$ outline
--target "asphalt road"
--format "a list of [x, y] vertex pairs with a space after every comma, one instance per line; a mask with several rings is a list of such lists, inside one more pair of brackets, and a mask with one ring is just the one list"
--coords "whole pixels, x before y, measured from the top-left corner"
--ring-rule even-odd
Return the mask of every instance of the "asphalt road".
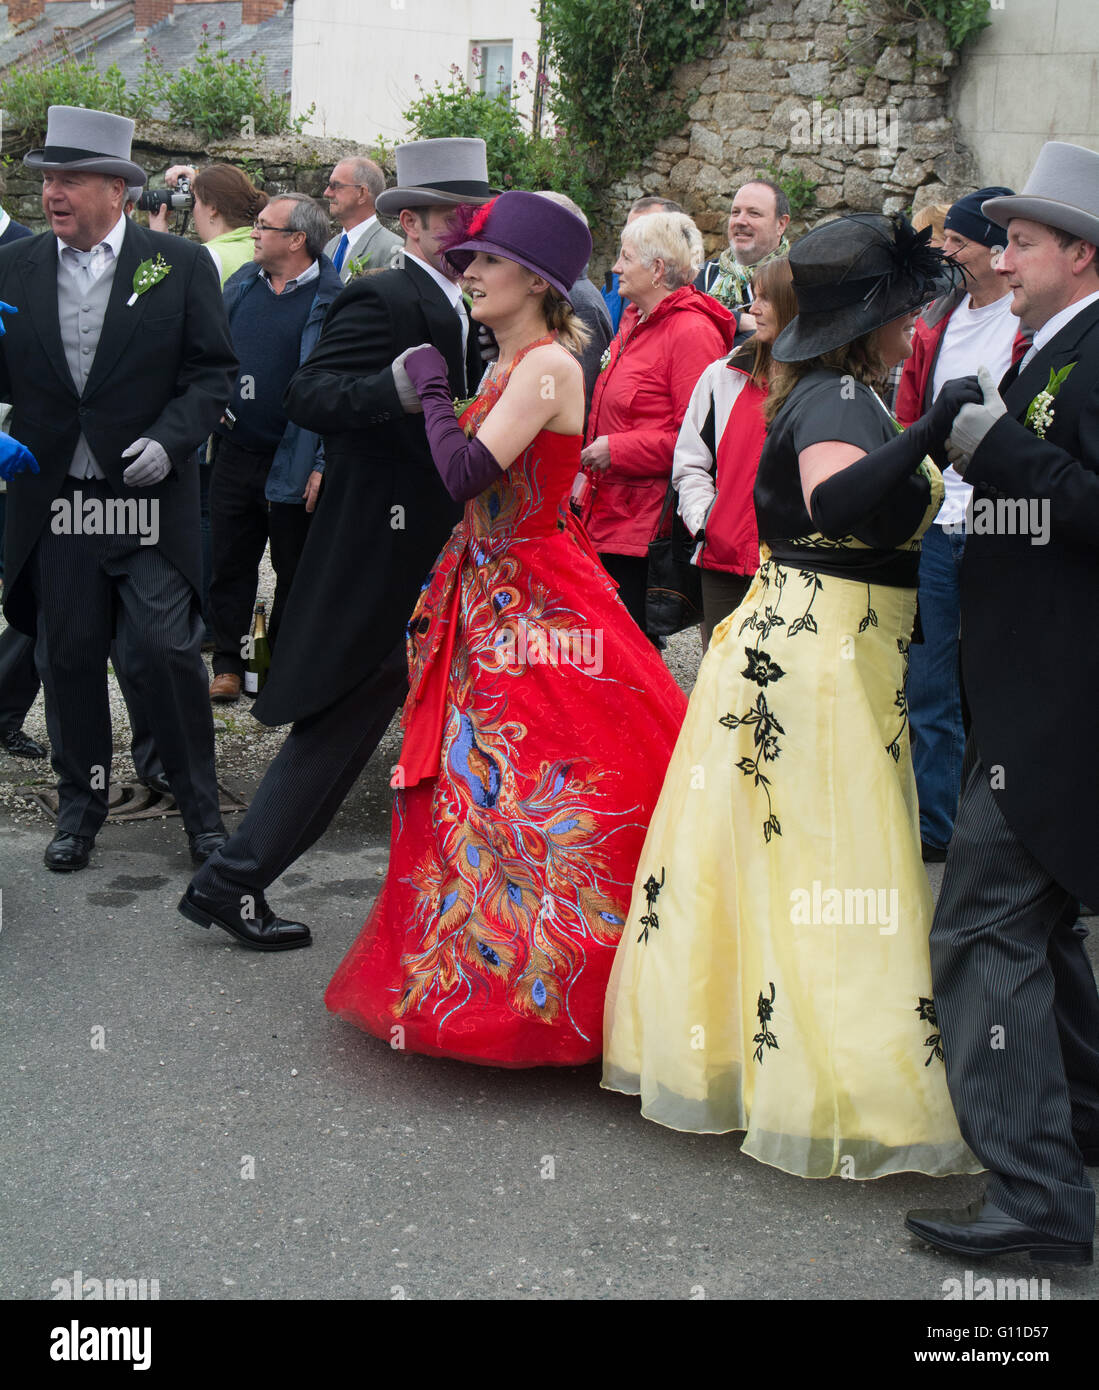
[[[325, 839], [271, 890], [272, 902], [315, 926], [311, 950], [263, 956], [183, 921], [174, 906], [191, 872], [179, 818], [105, 827], [86, 872], [52, 875], [40, 862], [51, 826], [0, 810], [3, 928], [0, 934], [0, 1042], [7, 1120], [0, 1146], [0, 1298], [50, 1299], [57, 1279], [156, 1278], [161, 1299], [349, 1298], [942, 1300], [944, 1280], [963, 1276], [963, 1264], [919, 1246], [902, 1229], [909, 1206], [963, 1206], [981, 1191], [981, 1179], [898, 1176], [871, 1183], [801, 1181], [739, 1154], [735, 1136], [685, 1136], [640, 1119], [636, 1100], [599, 1090], [597, 1067], [522, 1072], [485, 1069], [396, 1052], [325, 1013], [322, 991], [369, 909], [386, 864], [392, 732]], [[1053, 1300], [1095, 1299], [1097, 1272], [1003, 1260], [977, 1271], [995, 1277], [1050, 1277]], [[0, 757], [0, 778], [25, 779], [31, 768]]]

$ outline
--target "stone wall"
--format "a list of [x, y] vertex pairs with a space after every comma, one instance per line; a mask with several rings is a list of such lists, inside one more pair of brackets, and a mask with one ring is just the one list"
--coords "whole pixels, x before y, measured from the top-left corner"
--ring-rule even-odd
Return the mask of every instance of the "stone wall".
[[942, 24], [891, 17], [887, 0], [874, 0], [861, 11], [839, 0], [751, 0], [742, 17], [724, 22], [711, 56], [679, 68], [673, 81], [680, 92], [698, 91], [681, 132], [662, 141], [635, 177], [611, 187], [607, 221], [598, 236], [593, 272], [599, 274], [613, 261], [615, 237], [633, 200], [643, 194], [664, 194], [683, 204], [703, 232], [709, 255], [724, 247], [729, 206], [735, 188], [769, 167], [778, 170], [780, 183], [796, 174], [817, 184], [814, 201], [794, 219], [791, 230], [798, 234], [826, 216], [859, 211], [900, 211], [954, 198], [976, 185], [972, 156], [958, 144], [949, 111], [951, 79], [959, 55], [949, 50]]
[[[351, 154], [364, 154], [376, 158], [376, 152], [353, 142], [300, 135], [257, 137], [246, 140], [225, 140], [206, 144], [192, 131], [160, 123], [150, 123], [136, 130], [132, 158], [148, 173], [151, 187], [162, 187], [166, 168], [175, 163], [191, 164], [199, 168], [214, 161], [242, 166], [256, 185], [268, 193], [298, 191], [320, 198], [335, 163]], [[22, 166], [21, 158], [29, 144], [16, 133], [5, 130], [5, 155], [11, 162], [5, 170], [7, 192], [3, 203], [14, 219], [38, 231], [47, 229], [41, 206], [41, 175]], [[395, 173], [382, 162], [391, 182]]]

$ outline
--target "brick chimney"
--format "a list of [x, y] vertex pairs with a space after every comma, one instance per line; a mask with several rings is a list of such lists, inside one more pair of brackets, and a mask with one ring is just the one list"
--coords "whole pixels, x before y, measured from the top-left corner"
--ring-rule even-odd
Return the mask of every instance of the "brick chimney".
[[256, 25], [276, 15], [284, 8], [285, 0], [242, 0], [241, 11], [241, 25]]
[[10, 25], [14, 27], [27, 23], [33, 23], [43, 16], [45, 9], [45, 0], [8, 0], [8, 20]]
[[174, 0], [135, 0], [135, 29], [137, 33], [145, 32], [173, 14], [174, 8]]

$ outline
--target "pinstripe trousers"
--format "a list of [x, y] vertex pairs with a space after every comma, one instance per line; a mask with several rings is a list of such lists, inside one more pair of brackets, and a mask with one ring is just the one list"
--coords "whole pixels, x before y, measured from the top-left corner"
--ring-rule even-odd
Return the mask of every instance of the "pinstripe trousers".
[[259, 895], [322, 836], [376, 748], [409, 690], [405, 644], [401, 641], [367, 677], [324, 710], [294, 723], [283, 745], [269, 767], [244, 818], [225, 844], [206, 860], [191, 882], [197, 891], [214, 898], [236, 898], [243, 892]]
[[[213, 724], [205, 668], [201, 658], [202, 625], [196, 594], [176, 568], [155, 546], [143, 546], [131, 535], [55, 534], [47, 523], [28, 561], [37, 607], [36, 666], [45, 689], [46, 720], [60, 801], [56, 832], [94, 837], [107, 816], [112, 734], [106, 667], [113, 639], [119, 665], [127, 671], [131, 699], [144, 716], [188, 832], [193, 835], [222, 829], [215, 773]], [[66, 478], [59, 496], [71, 499], [75, 487], [84, 497], [107, 498], [114, 494], [104, 480]]]
[[1076, 924], [1077, 904], [1045, 871], [1015, 835], [999, 809], [971, 737], [962, 794], [930, 938], [933, 991], [950, 1092], [964, 1139], [992, 1173], [985, 1196], [1011, 1217], [1044, 1234], [1090, 1244], [1094, 1235], [1095, 1195], [1084, 1168], [1081, 1147], [1099, 1144], [1099, 998], [1094, 975], [1084, 949], [1085, 928]]

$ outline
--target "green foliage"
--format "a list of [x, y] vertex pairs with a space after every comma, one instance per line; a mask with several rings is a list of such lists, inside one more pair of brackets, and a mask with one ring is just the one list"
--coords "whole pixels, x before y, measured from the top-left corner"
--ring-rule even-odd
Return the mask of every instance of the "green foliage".
[[147, 113], [141, 107], [148, 97], [147, 91], [128, 93], [123, 75], [115, 63], [101, 73], [87, 58], [81, 62], [71, 58], [49, 64], [39, 53], [34, 53], [30, 62], [11, 71], [0, 85], [0, 104], [9, 127], [20, 129], [33, 141], [44, 140], [47, 124], [47, 109], [52, 104], [90, 107], [139, 117]]
[[720, 23], [745, 11], [745, 0], [594, 0], [543, 0], [542, 13], [549, 60], [558, 77], [551, 97], [555, 116], [586, 156], [586, 176], [595, 187], [622, 176], [642, 163], [661, 139], [682, 127], [693, 93], [675, 92], [670, 82], [676, 68], [709, 52]]
[[782, 171], [773, 165], [768, 165], [757, 171], [758, 175], [780, 186], [789, 200], [792, 217], [799, 218], [816, 203], [815, 191], [819, 184], [799, 171]]
[[135, 85], [129, 86], [115, 63], [101, 73], [90, 59], [48, 61], [41, 43], [26, 64], [12, 71], [0, 85], [0, 104], [9, 126], [23, 130], [33, 141], [44, 138], [50, 104], [80, 106], [124, 114], [140, 122], [163, 110], [171, 121], [193, 128], [206, 140], [251, 129], [255, 135], [301, 132], [314, 110], [291, 120], [289, 99], [268, 89], [265, 57], [231, 60], [224, 55], [220, 33], [214, 49], [204, 33], [192, 63], [178, 74], [166, 73], [153, 48], [147, 49], [143, 69]]
[[265, 56], [231, 59], [225, 56], [220, 33], [213, 48], [204, 32], [192, 64], [173, 76], [162, 73], [158, 93], [166, 105], [169, 121], [193, 128], [206, 140], [250, 132], [259, 135], [289, 132], [300, 133], [314, 111], [291, 120], [289, 98], [268, 88]]
[[[845, 7], [871, 22], [881, 17], [894, 23], [921, 19], [938, 21], [944, 26], [951, 49], [957, 50], [992, 22], [988, 18], [992, 0], [874, 0], [872, 5], [866, 0], [844, 0]], [[888, 28], [878, 24], [875, 33], [891, 42], [898, 41], [899, 36]]]
[[990, 0], [908, 0], [908, 9], [919, 11], [923, 17], [939, 21], [946, 29], [951, 49], [960, 49], [965, 42], [991, 23], [989, 18]]
[[[521, 84], [516, 84], [512, 94], [502, 93], [488, 98], [463, 82], [457, 65], [452, 65], [448, 86], [437, 83], [414, 100], [403, 114], [415, 139], [466, 137], [478, 137], [486, 141], [489, 184], [500, 189], [550, 189], [567, 194], [582, 207], [591, 203], [582, 163], [574, 147], [559, 128], [549, 135], [534, 135], [527, 129], [515, 103]], [[530, 85], [524, 71], [520, 77]]]

